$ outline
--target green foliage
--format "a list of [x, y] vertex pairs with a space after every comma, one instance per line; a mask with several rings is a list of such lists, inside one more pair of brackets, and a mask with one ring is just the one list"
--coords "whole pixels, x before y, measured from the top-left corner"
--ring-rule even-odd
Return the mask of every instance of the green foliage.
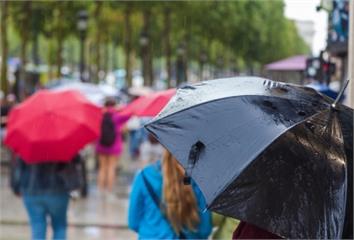
[[[181, 43], [185, 43], [188, 61], [199, 61], [202, 51], [207, 54], [208, 63], [216, 65], [219, 58], [223, 58], [225, 63], [242, 65], [255, 64], [263, 64], [296, 54], [308, 53], [309, 49], [297, 33], [295, 24], [284, 17], [284, 4], [282, 0], [262, 1], [248, 1], [244, 0], [234, 1], [135, 1], [121, 2], [113, 1], [103, 2], [98, 15], [94, 17], [97, 1], [51, 1], [32, 2], [30, 10], [26, 11], [25, 2], [9, 2], [9, 14], [10, 18], [9, 35], [9, 54], [13, 56], [20, 54], [17, 49], [21, 39], [25, 36], [31, 41], [31, 34], [39, 34], [43, 47], [39, 50], [46, 51], [58, 43], [57, 39], [64, 41], [78, 37], [78, 32], [76, 28], [77, 14], [79, 10], [86, 9], [90, 16], [87, 42], [96, 42], [98, 35], [102, 45], [104, 44], [124, 46], [124, 10], [128, 7], [131, 11], [132, 35], [132, 49], [139, 57], [139, 40], [143, 25], [143, 12], [147, 10], [151, 12], [149, 31], [152, 53], [155, 58], [164, 57], [165, 53], [163, 46], [165, 37], [163, 33], [165, 24], [163, 14], [167, 7], [171, 12], [171, 31], [170, 43], [172, 51], [172, 57], [176, 57], [176, 49]], [[41, 52], [41, 56], [45, 55], [55, 59], [55, 55]], [[47, 61], [53, 62], [53, 59], [47, 59]]]

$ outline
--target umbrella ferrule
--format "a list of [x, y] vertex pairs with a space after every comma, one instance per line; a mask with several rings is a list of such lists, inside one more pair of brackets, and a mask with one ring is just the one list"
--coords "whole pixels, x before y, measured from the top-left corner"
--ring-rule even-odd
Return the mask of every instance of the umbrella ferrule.
[[347, 79], [347, 80], [344, 84], [342, 88], [334, 102], [331, 104], [331, 108], [334, 109], [336, 109], [337, 105], [337, 104], [343, 95], [346, 88], [347, 88], [349, 81], [349, 79]]

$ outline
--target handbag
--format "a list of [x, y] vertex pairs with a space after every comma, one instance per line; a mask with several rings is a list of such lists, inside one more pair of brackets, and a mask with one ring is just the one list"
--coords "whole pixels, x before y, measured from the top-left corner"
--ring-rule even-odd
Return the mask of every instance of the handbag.
[[[163, 216], [167, 222], [169, 222], [165, 215], [166, 210], [165, 212], [166, 207], [164, 203], [162, 202], [154, 191], [151, 185], [147, 179], [145, 175], [144, 170], [142, 170], [142, 177], [145, 185], [149, 193], [152, 198], [152, 199], [155, 204], [160, 210]], [[179, 239], [187, 239], [184, 233], [181, 231], [179, 234]]]
[[63, 182], [65, 190], [69, 192], [76, 190], [78, 190], [82, 188], [84, 184], [83, 167], [84, 167], [82, 163], [81, 157], [78, 157], [73, 160], [65, 165], [58, 173]]

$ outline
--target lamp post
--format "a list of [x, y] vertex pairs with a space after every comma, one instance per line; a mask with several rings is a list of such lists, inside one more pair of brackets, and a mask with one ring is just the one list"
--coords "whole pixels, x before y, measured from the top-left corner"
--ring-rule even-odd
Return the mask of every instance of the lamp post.
[[77, 17], [77, 28], [79, 32], [80, 40], [80, 79], [83, 83], [84, 82], [86, 81], [85, 72], [85, 41], [88, 25], [88, 14], [86, 10], [82, 10], [78, 12]]

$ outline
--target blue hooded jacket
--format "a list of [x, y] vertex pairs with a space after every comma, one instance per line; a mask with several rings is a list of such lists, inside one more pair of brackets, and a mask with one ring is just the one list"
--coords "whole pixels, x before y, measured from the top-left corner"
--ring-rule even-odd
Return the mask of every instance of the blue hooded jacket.
[[[135, 176], [135, 178], [130, 196], [130, 200], [128, 216], [128, 227], [138, 233], [140, 239], [178, 239], [179, 237], [174, 231], [170, 224], [155, 203], [152, 197], [148, 191], [143, 179], [141, 171]], [[184, 236], [188, 239], [207, 239], [212, 229], [211, 213], [205, 210], [206, 204], [203, 196], [196, 184], [192, 183], [192, 185], [199, 208], [199, 214], [200, 222], [196, 231], [194, 232], [188, 229], [184, 229], [183, 232]], [[143, 170], [146, 178], [152, 187], [156, 195], [161, 199], [162, 193], [162, 186], [163, 180], [161, 172], [161, 164], [159, 160], [158, 162], [148, 166]]]

